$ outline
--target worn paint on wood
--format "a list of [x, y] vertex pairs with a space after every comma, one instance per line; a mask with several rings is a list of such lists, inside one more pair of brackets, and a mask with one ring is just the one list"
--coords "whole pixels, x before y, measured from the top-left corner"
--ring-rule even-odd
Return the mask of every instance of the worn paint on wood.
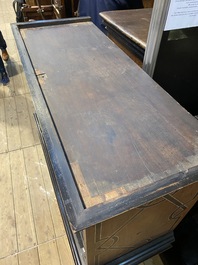
[[[179, 173], [184, 174], [191, 168], [197, 165], [197, 137], [198, 125], [192, 116], [183, 109], [162, 89], [138, 67], [121, 51], [89, 22], [82, 22], [78, 24], [59, 25], [55, 27], [45, 27], [21, 29], [21, 32], [35, 70], [38, 74], [40, 85], [55, 126], [71, 165], [78, 164], [78, 174], [73, 176], [78, 184], [78, 175], [84, 184], [78, 186], [86, 205], [96, 205], [103, 197], [103, 202], [108, 202], [155, 184], [160, 189], [166, 189], [157, 185], [163, 180], [168, 184], [169, 178]], [[51, 61], [48, 55], [52, 53], [58, 51]], [[89, 192], [90, 196], [85, 198], [83, 194]], [[42, 60], [40, 60], [41, 52], [38, 50], [42, 50]], [[51, 35], [56, 36], [51, 41]]]

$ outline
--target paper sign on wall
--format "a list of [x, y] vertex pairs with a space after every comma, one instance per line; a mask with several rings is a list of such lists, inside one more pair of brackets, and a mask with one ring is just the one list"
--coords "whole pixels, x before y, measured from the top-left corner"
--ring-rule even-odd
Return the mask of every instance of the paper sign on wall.
[[186, 28], [194, 27], [198, 26], [198, 0], [171, 0], [169, 9], [166, 23], [164, 31], [169, 30], [170, 30]]

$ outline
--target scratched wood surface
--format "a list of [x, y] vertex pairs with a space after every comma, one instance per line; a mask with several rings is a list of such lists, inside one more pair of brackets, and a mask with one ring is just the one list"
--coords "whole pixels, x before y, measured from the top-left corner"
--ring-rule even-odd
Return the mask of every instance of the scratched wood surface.
[[83, 199], [87, 207], [110, 201], [154, 185], [161, 190], [160, 181], [162, 180], [169, 184], [169, 178], [181, 171], [185, 174], [191, 168], [197, 165], [197, 143], [198, 122], [178, 104], [145, 73], [90, 22], [84, 22], [78, 24], [74, 24], [22, 29], [21, 32], [42, 89], [43, 94], [49, 108], [56, 128], [73, 170], [75, 179], [79, 187]]

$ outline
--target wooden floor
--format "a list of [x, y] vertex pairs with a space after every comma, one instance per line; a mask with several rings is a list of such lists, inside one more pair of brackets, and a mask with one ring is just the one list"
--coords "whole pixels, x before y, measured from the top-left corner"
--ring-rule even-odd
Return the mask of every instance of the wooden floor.
[[[5, 64], [10, 77], [10, 82], [8, 86], [0, 85], [0, 187], [0, 265], [72, 265], [74, 264], [63, 225], [57, 203], [40, 144], [33, 116], [34, 109], [26, 80], [11, 29], [10, 24], [15, 22], [15, 16], [12, 6], [13, 0], [0, 0], [0, 28], [7, 42], [10, 60]], [[142, 265], [161, 265], [162, 263], [159, 257], [157, 256], [141, 264]]]

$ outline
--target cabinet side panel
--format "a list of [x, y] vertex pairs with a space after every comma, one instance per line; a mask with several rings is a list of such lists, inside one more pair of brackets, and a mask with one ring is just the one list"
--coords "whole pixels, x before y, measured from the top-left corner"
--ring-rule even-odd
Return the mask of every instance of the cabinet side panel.
[[85, 231], [86, 243], [86, 247], [88, 265], [102, 265], [116, 258], [136, 249], [169, 232], [174, 230], [174, 229], [180, 222], [196, 202], [198, 197], [198, 182], [191, 185], [151, 202], [135, 209], [133, 209], [120, 215], [89, 228]]

